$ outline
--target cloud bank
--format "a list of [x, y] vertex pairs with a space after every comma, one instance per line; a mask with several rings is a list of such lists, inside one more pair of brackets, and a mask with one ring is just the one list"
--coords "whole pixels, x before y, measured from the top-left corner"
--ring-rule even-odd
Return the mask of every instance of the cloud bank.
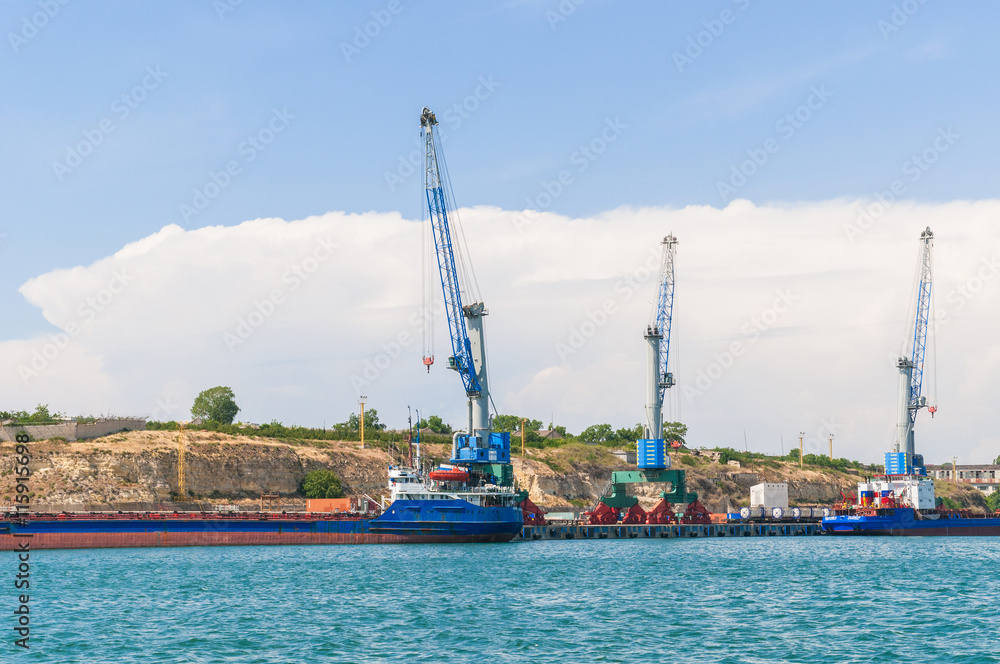
[[[459, 211], [476, 273], [490, 315], [487, 319], [492, 395], [498, 409], [564, 425], [577, 432], [593, 422], [629, 426], [643, 418], [645, 350], [642, 334], [651, 317], [661, 239], [670, 231], [679, 238], [672, 366], [678, 384], [669, 393], [667, 416], [689, 423], [691, 443], [787, 452], [803, 431], [811, 451], [826, 453], [828, 434], [835, 434], [835, 454], [877, 462], [891, 441], [897, 377], [893, 363], [910, 331], [919, 234], [928, 225], [935, 233], [935, 326], [924, 393], [940, 407], [933, 421], [924, 411], [917, 422], [917, 446], [930, 461], [988, 462], [1000, 454], [1000, 436], [993, 432], [994, 377], [1000, 370], [1000, 341], [997, 337], [1000, 259], [1000, 200], [928, 205], [847, 200], [759, 206], [741, 199], [724, 208], [620, 208], [589, 219], [482, 207]], [[436, 322], [436, 363], [429, 375], [421, 364], [421, 224], [396, 214], [334, 212], [301, 220], [259, 219], [232, 226], [187, 230], [171, 225], [91, 264], [38, 275], [19, 289], [53, 326], [49, 335], [0, 342], [1, 397], [7, 408], [29, 408], [40, 402], [70, 414], [146, 414], [156, 419], [185, 418], [196, 392], [221, 383], [235, 388], [243, 421], [280, 421], [318, 426], [346, 419], [362, 393], [390, 426], [404, 426], [408, 405], [459, 424], [466, 409], [460, 379], [443, 367], [448, 345], [445, 320]]]

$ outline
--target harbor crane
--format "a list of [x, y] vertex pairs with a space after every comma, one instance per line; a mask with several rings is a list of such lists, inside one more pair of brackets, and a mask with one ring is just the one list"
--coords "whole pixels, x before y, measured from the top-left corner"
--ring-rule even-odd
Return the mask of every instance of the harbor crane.
[[[420, 123], [425, 145], [425, 192], [431, 231], [450, 336], [452, 354], [448, 359], [448, 367], [458, 373], [463, 383], [468, 401], [467, 430], [454, 432], [450, 463], [466, 465], [479, 464], [484, 475], [496, 477], [499, 484], [512, 484], [513, 476], [510, 461], [510, 434], [506, 432], [492, 432], [489, 411], [490, 398], [483, 321], [489, 311], [473, 289], [475, 282], [474, 274], [460, 252], [456, 253], [463, 243], [460, 228], [457, 236], [452, 233], [449, 203], [451, 189], [435, 129], [438, 124], [434, 113], [426, 107], [421, 112]], [[429, 368], [434, 363], [434, 356], [427, 345], [432, 342], [425, 339], [424, 365]]]
[[[673, 374], [667, 371], [672, 327], [675, 283], [674, 260], [678, 241], [671, 233], [660, 242], [663, 248], [659, 278], [658, 296], [652, 318], [653, 324], [647, 326], [644, 337], [647, 343], [646, 413], [645, 437], [637, 441], [637, 471], [614, 471], [607, 491], [590, 515], [590, 523], [608, 524], [617, 522], [620, 517], [623, 523], [669, 523], [678, 521], [670, 503], [687, 503], [687, 508], [680, 519], [688, 523], [704, 523], [710, 520], [709, 513], [697, 499], [696, 493], [686, 491], [686, 473], [682, 470], [672, 470], [668, 442], [663, 437], [662, 409], [667, 389], [675, 384]], [[638, 504], [638, 498], [626, 494], [626, 485], [639, 483], [668, 483], [671, 490], [660, 494], [662, 501], [648, 514]]]
[[647, 327], [644, 337], [648, 345], [648, 353], [647, 392], [645, 441], [653, 441], [645, 446], [645, 457], [650, 456], [650, 462], [657, 467], [670, 468], [670, 459], [663, 439], [662, 412], [666, 390], [675, 384], [672, 373], [668, 372], [669, 351], [672, 325], [675, 282], [674, 259], [676, 251], [677, 239], [672, 234], [665, 237], [661, 243], [663, 248], [660, 273], [658, 295], [653, 325]]
[[896, 363], [899, 373], [899, 381], [897, 407], [897, 426], [891, 454], [886, 455], [886, 474], [894, 475], [924, 474], [922, 455], [915, 454], [914, 425], [918, 411], [926, 406], [932, 415], [937, 411], [936, 405], [928, 405], [927, 398], [922, 394], [924, 378], [926, 350], [931, 303], [932, 283], [932, 252], [934, 235], [928, 226], [920, 235], [921, 248], [919, 262], [914, 325], [909, 357], [901, 356]]

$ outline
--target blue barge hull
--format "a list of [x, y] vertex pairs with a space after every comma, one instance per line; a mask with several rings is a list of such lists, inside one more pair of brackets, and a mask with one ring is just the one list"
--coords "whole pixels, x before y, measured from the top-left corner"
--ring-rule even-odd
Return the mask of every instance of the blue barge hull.
[[822, 520], [823, 529], [829, 534], [840, 535], [938, 536], [1000, 536], [1000, 516], [970, 516], [955, 512], [944, 512], [934, 515], [921, 514], [908, 507], [876, 509], [874, 514], [839, 514]]

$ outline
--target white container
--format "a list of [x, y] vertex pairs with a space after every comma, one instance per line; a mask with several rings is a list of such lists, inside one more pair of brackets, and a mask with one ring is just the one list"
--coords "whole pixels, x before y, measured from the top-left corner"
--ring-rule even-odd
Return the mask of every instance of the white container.
[[746, 519], [758, 518], [762, 518], [765, 512], [762, 507], [743, 507], [740, 511], [741, 518]]
[[777, 506], [783, 509], [788, 509], [788, 484], [783, 482], [781, 483], [763, 483], [755, 485], [751, 488], [750, 507], [761, 507], [769, 511]]
[[803, 516], [803, 512], [802, 508], [795, 507], [790, 509], [792, 519], [793, 518], [798, 519]]

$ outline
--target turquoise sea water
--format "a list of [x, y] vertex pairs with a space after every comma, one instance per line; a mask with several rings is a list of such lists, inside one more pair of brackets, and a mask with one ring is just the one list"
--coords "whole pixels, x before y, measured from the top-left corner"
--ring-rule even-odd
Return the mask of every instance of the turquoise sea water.
[[13, 645], [16, 557], [0, 553], [0, 614], [4, 615], [0, 661], [71, 663], [194, 662], [202, 663], [409, 662], [1000, 662], [1000, 538], [851, 538], [783, 538], [535, 542], [500, 545], [405, 545], [135, 549], [36, 552], [31, 554], [31, 649], [26, 653]]

